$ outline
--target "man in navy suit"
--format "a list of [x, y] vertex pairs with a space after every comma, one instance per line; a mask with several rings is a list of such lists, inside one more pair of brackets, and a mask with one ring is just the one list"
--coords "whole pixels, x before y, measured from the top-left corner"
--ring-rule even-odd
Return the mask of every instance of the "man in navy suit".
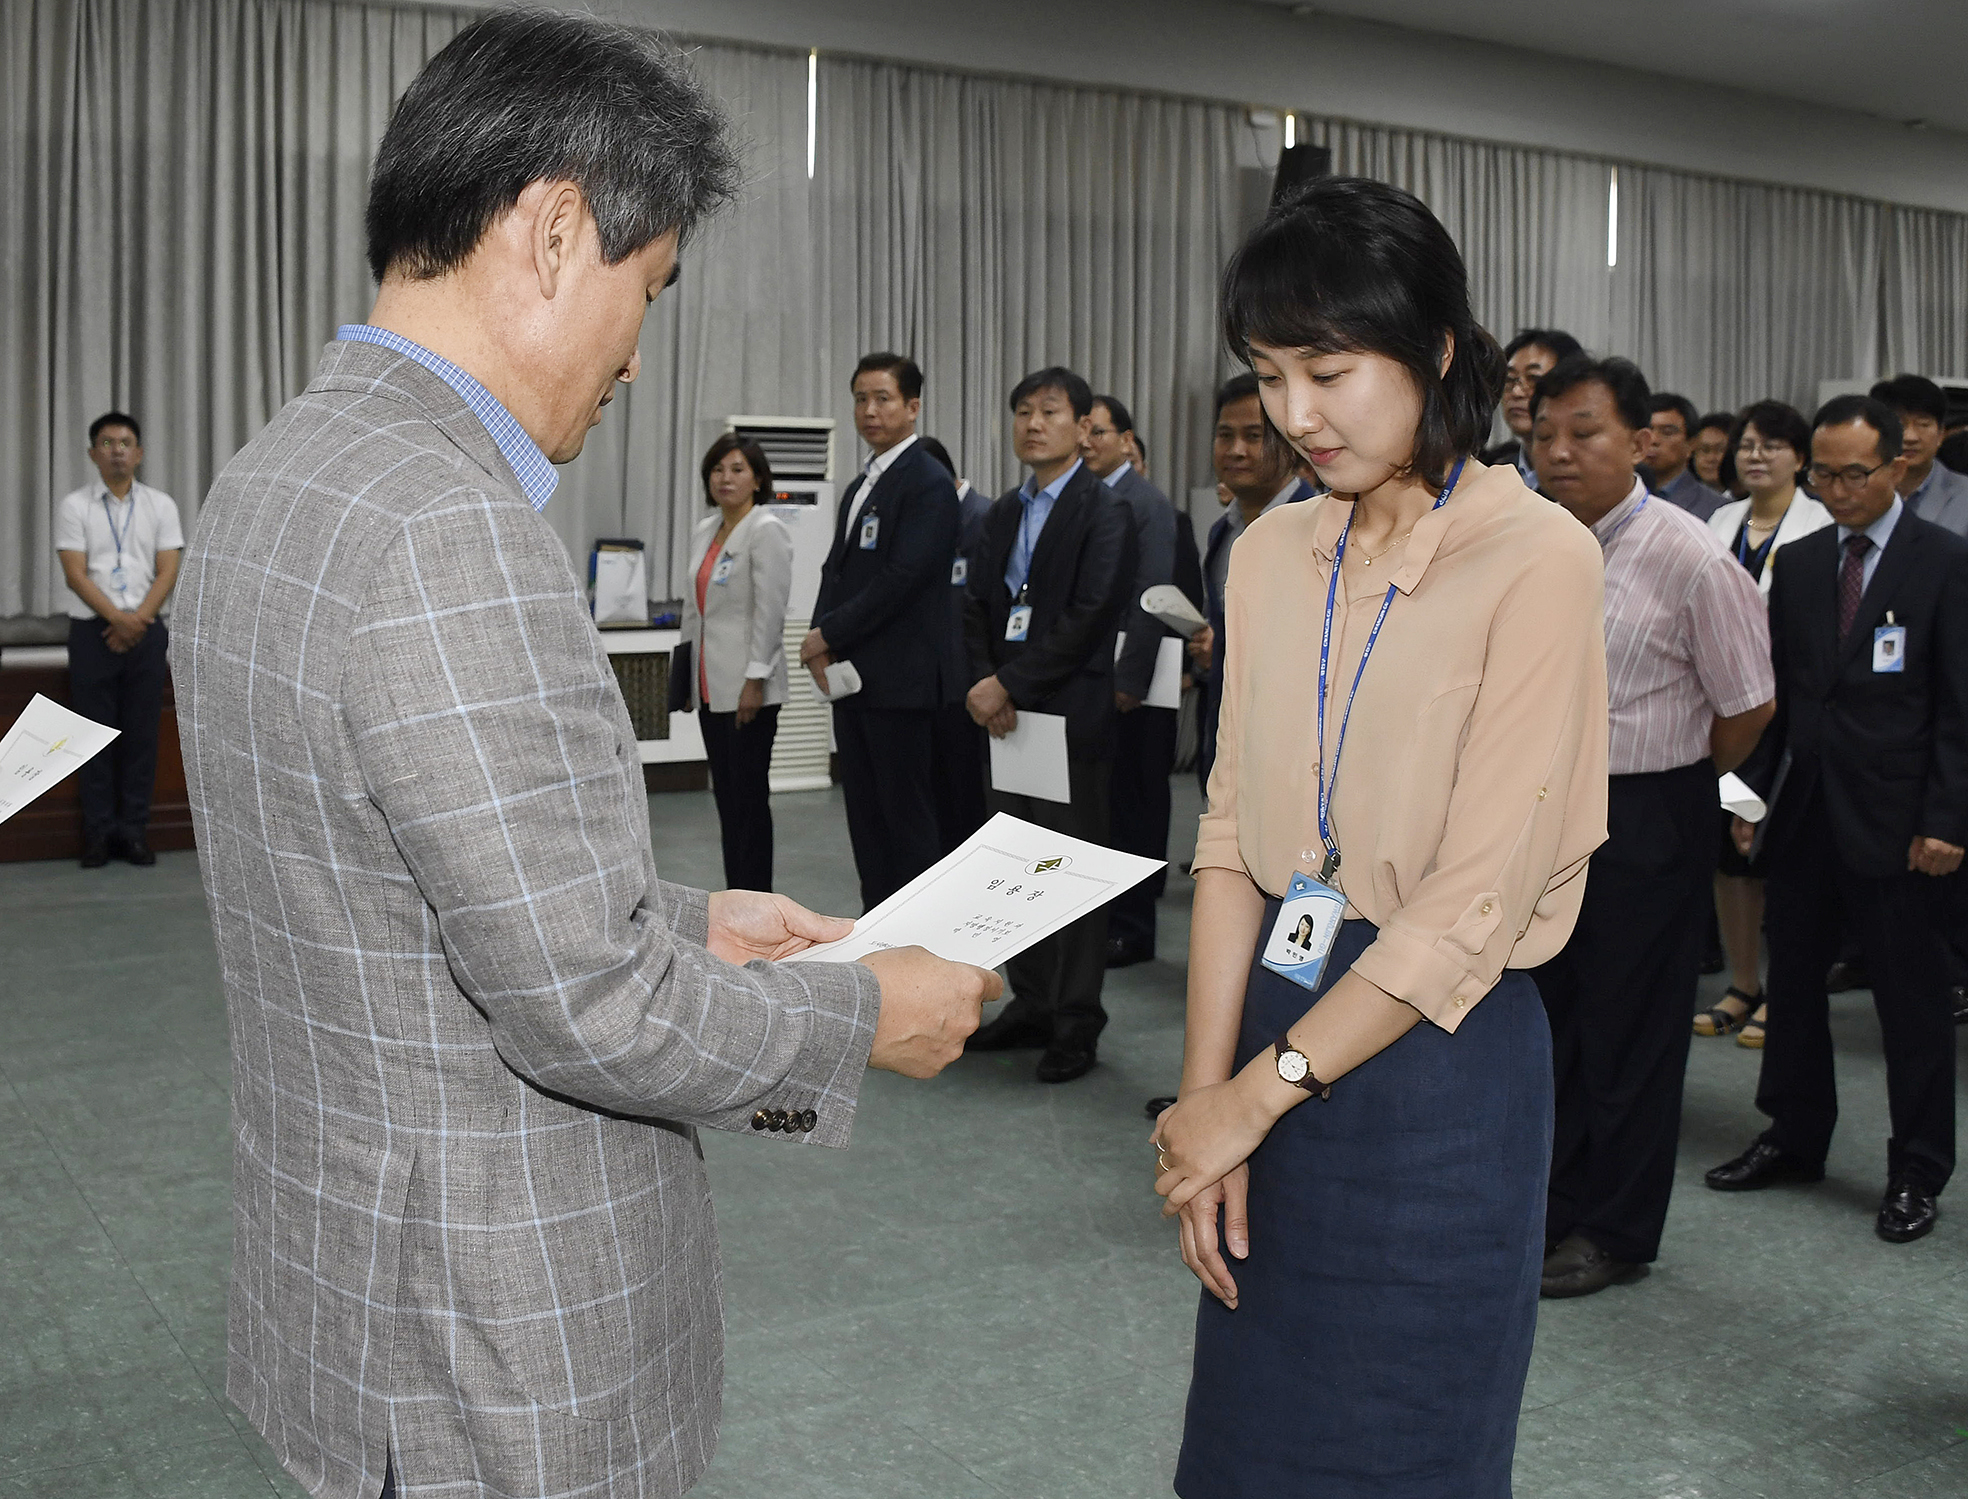
[[[1020, 710], [1065, 717], [1070, 801], [1063, 803], [992, 789], [989, 807], [1097, 844], [1108, 842], [1110, 769], [1115, 750], [1114, 666], [1116, 634], [1135, 576], [1137, 546], [1128, 505], [1089, 472], [1080, 454], [1091, 423], [1093, 396], [1082, 376], [1054, 366], [1024, 377], [1010, 397], [1015, 447], [1031, 476], [992, 505], [969, 570], [965, 639], [975, 679], [966, 703], [974, 720], [1000, 738], [1015, 727]], [[1104, 906], [1037, 944], [1006, 964], [1014, 996], [1002, 1013], [970, 1039], [972, 1050], [1044, 1049], [1035, 1074], [1041, 1082], [1060, 1083], [1082, 1076], [1095, 1064], [1096, 1040], [1107, 1019], [1102, 1003], [1107, 917]]]
[[951, 476], [916, 440], [924, 376], [912, 358], [886, 351], [863, 356], [852, 379], [856, 428], [873, 455], [842, 497], [832, 547], [823, 567], [813, 626], [801, 647], [801, 660], [824, 691], [824, 669], [836, 661], [852, 661], [862, 681], [858, 692], [835, 701], [834, 728], [849, 829], [865, 909], [872, 908], [942, 856], [932, 764], [936, 711], [963, 687], [947, 679], [959, 669], [948, 590], [957, 547], [959, 508]]
[[[1870, 397], [1842, 396], [1825, 405], [1815, 420], [1807, 480], [1837, 522], [1786, 546], [1777, 556], [1769, 603], [1778, 710], [1743, 777], [1771, 806], [1760, 834], [1768, 874], [1769, 1022], [1756, 1103], [1772, 1124], [1743, 1154], [1706, 1174], [1710, 1188], [1738, 1191], [1820, 1180], [1838, 1111], [1825, 979], [1843, 928], [1855, 930], [1869, 966], [1887, 1069], [1889, 1107], [1888, 1184], [1875, 1224], [1879, 1237], [1899, 1244], [1929, 1232], [1955, 1156], [1955, 1036], [1937, 919], [1945, 878], [1959, 868], [1968, 839], [1968, 542], [1917, 516], [1896, 492], [1905, 470], [1900, 419], [1891, 407]], [[1751, 829], [1738, 822], [1737, 841], [1747, 852]]]
[[[1128, 438], [1135, 429], [1130, 411], [1116, 396], [1096, 394], [1083, 454], [1087, 468], [1129, 506], [1137, 548], [1137, 566], [1123, 620], [1125, 640], [1115, 664], [1116, 751], [1111, 776], [1111, 846], [1154, 859], [1165, 860], [1172, 812], [1170, 782], [1176, 751], [1178, 709], [1147, 704], [1161, 642], [1173, 634], [1140, 606], [1141, 595], [1150, 587], [1172, 583], [1176, 574], [1178, 515], [1167, 496], [1142, 475], [1131, 459]], [[1165, 887], [1165, 869], [1110, 902], [1106, 963], [1111, 969], [1151, 960], [1155, 957], [1157, 901]]]
[[1230, 495], [1223, 513], [1210, 529], [1202, 561], [1209, 625], [1191, 643], [1191, 653], [1205, 681], [1196, 770], [1205, 797], [1215, 756], [1222, 664], [1214, 646], [1223, 634], [1223, 593], [1231, 546], [1253, 520], [1275, 506], [1315, 497], [1319, 492], [1296, 472], [1296, 455], [1268, 425], [1259, 401], [1257, 376], [1246, 371], [1225, 383], [1217, 393], [1212, 459], [1219, 486]]

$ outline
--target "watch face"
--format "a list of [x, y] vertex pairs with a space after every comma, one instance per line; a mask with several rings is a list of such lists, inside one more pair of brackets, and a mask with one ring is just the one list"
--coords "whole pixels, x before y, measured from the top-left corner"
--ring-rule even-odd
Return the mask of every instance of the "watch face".
[[1278, 1055], [1277, 1070], [1282, 1079], [1293, 1084], [1301, 1082], [1309, 1073], [1309, 1065], [1305, 1056], [1294, 1050], [1289, 1050]]

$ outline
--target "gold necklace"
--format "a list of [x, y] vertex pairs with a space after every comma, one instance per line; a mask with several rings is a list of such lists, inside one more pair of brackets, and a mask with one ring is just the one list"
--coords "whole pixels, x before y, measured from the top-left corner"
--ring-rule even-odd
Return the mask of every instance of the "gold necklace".
[[1362, 565], [1369, 568], [1374, 561], [1385, 556], [1395, 547], [1406, 541], [1412, 534], [1412, 528], [1409, 532], [1393, 539], [1377, 553], [1367, 553], [1363, 545], [1361, 549]]

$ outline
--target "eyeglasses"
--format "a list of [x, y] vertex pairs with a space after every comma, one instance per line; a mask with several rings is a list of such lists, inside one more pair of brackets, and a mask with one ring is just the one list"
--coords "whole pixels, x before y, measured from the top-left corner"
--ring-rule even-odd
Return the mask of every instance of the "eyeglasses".
[[1547, 371], [1540, 369], [1532, 369], [1522, 373], [1512, 371], [1506, 372], [1503, 388], [1507, 391], [1520, 388], [1527, 390], [1531, 390]]
[[1743, 441], [1736, 449], [1737, 453], [1746, 457], [1774, 457], [1792, 453], [1794, 449], [1787, 443], [1780, 441], [1767, 442]]
[[1855, 465], [1835, 470], [1824, 465], [1812, 464], [1807, 471], [1807, 477], [1812, 488], [1823, 490], [1838, 485], [1848, 490], [1856, 490], [1873, 475], [1889, 465], [1892, 459], [1870, 468], [1862, 468]]

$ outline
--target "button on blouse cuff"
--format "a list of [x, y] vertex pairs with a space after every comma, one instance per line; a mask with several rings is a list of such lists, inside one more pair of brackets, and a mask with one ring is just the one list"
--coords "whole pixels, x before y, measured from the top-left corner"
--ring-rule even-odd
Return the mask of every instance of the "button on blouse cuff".
[[1352, 970], [1379, 988], [1409, 1004], [1442, 1030], [1453, 1032], [1477, 1002], [1494, 986], [1498, 975], [1473, 972], [1464, 959], [1448, 956], [1442, 950], [1391, 924], [1381, 928], [1375, 940], [1353, 964]]

